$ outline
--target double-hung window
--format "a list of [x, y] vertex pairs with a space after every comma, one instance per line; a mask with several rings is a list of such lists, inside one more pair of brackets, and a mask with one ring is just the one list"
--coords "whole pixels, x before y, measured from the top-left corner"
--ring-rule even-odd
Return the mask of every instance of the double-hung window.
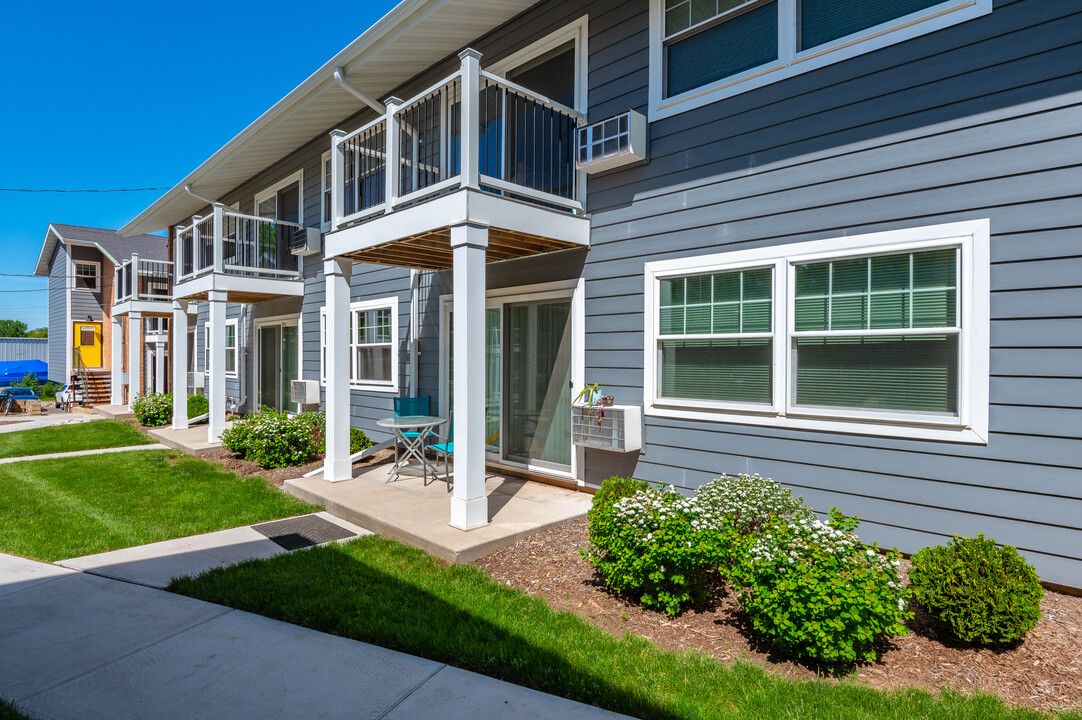
[[[377, 300], [355, 302], [350, 305], [350, 382], [355, 388], [378, 391], [397, 392], [399, 375], [397, 298], [384, 298]], [[321, 380], [326, 383], [327, 351], [327, 316], [325, 306], [320, 314], [321, 342]]]
[[75, 262], [74, 267], [74, 285], [75, 289], [80, 290], [97, 291], [99, 287], [100, 264], [96, 262]]
[[989, 13], [993, 0], [651, 0], [651, 118], [661, 117], [757, 87]]
[[[237, 336], [238, 320], [227, 320], [225, 327], [225, 373], [227, 377], [238, 378], [237, 363]], [[211, 373], [211, 355], [210, 342], [211, 336], [210, 325], [208, 321], [204, 325], [204, 368], [207, 373]]]
[[645, 385], [648, 415], [971, 442], [987, 441], [988, 331], [988, 222], [971, 222], [849, 237], [646, 264], [647, 314]]

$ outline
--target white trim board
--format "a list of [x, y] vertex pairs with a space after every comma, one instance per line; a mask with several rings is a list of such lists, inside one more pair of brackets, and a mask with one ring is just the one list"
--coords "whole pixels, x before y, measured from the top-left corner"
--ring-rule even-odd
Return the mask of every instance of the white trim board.
[[[646, 416], [918, 439], [984, 444], [988, 443], [990, 297], [989, 284], [990, 221], [986, 219], [851, 236], [646, 263], [644, 270], [644, 412]], [[960, 247], [958, 268], [959, 362], [958, 417], [940, 417], [885, 411], [793, 408], [791, 364], [787, 359], [793, 335], [791, 278], [793, 263], [937, 248]], [[660, 333], [657, 292], [661, 278], [769, 266], [774, 266], [773, 321], [774, 349], [773, 372], [773, 398], [769, 407], [658, 398], [657, 349]]]

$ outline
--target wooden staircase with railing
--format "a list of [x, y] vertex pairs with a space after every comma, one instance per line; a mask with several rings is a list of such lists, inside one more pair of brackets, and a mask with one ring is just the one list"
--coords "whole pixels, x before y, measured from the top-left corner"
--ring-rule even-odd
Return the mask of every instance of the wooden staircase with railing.
[[86, 388], [81, 388], [84, 394], [86, 405], [109, 405], [111, 401], [111, 373], [106, 370], [86, 370], [83, 376]]

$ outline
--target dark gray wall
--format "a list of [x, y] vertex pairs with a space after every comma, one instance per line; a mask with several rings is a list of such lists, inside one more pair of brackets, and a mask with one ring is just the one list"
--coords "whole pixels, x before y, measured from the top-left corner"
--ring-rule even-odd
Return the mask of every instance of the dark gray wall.
[[[68, 251], [71, 256], [72, 266], [71, 271], [72, 277], [68, 279], [68, 283], [71, 288], [71, 322], [77, 321], [85, 321], [89, 318], [94, 322], [103, 322], [103, 300], [106, 283], [106, 273], [112, 273], [112, 267], [97, 248], [73, 244], [68, 246]], [[74, 264], [82, 261], [98, 263], [100, 273], [97, 291], [92, 291], [79, 289], [75, 286], [74, 269]]]
[[66, 381], [67, 367], [67, 351], [70, 333], [67, 305], [67, 285], [68, 267], [66, 250], [63, 244], [57, 243], [51, 260], [48, 281], [48, 325], [49, 339], [48, 376], [50, 380], [62, 383]]
[[[655, 260], [988, 217], [992, 227], [991, 434], [986, 446], [647, 418], [642, 453], [632, 458], [588, 452], [587, 480], [594, 484], [616, 472], [691, 489], [723, 473], [758, 472], [793, 487], [818, 511], [834, 505], [863, 519], [862, 536], [910, 552], [957, 534], [985, 533], [1020, 547], [1048, 581], [1082, 587], [1082, 244], [1078, 242], [1082, 104], [1082, 8], [1068, 0], [997, 0], [993, 14], [650, 124], [650, 163], [590, 178], [587, 201], [593, 224], [592, 247], [583, 259], [541, 258], [491, 266], [491, 283], [528, 284], [580, 272], [586, 279], [586, 375], [614, 394], [618, 403], [643, 402], [643, 263]], [[647, 112], [648, 0], [546, 0], [476, 43], [486, 65], [589, 13], [589, 114], [594, 119], [631, 108]], [[231, 194], [249, 211], [253, 193], [302, 166], [305, 171], [305, 213], [312, 223], [318, 217], [319, 159], [330, 143], [324, 134]], [[448, 273], [421, 275], [420, 391], [438, 400], [438, 297], [451, 290]], [[356, 265], [353, 277], [353, 299], [398, 295], [403, 362], [407, 361], [408, 271]], [[316, 378], [319, 366], [319, 308], [324, 304], [322, 269], [306, 264], [303, 310], [304, 376]], [[379, 438], [371, 422], [391, 409], [388, 395], [353, 393], [353, 422]], [[459, 62], [452, 55], [394, 93], [403, 98], [454, 70]], [[361, 113], [328, 126], [351, 130], [371, 117]]]

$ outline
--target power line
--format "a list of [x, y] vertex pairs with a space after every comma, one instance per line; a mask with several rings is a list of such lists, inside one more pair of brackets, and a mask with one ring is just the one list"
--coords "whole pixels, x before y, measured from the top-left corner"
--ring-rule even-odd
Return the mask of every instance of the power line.
[[40, 189], [18, 188], [0, 188], [0, 192], [39, 193], [105, 193], [128, 192], [158, 191], [172, 189], [168, 187], [147, 187], [145, 188], [124, 188], [102, 189]]

